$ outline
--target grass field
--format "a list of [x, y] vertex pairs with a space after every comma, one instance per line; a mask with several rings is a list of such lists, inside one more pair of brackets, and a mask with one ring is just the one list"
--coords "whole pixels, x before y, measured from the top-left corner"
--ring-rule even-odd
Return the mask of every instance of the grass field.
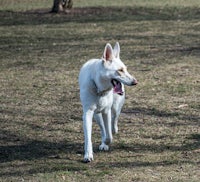
[[[199, 1], [176, 0], [172, 1], [127, 1], [95, 1], [77, 0], [74, 8], [70, 13], [57, 15], [48, 13], [52, 0], [32, 0], [28, 5], [26, 0], [1, 0], [0, 5], [0, 142], [0, 181], [50, 181], [54, 182], [67, 181], [114, 181], [163, 181], [180, 181], [197, 182], [200, 178], [200, 31], [200, 18]], [[114, 43], [120, 41], [121, 49], [121, 58], [128, 66], [129, 71], [140, 81], [136, 87], [126, 87], [126, 101], [119, 122], [119, 134], [115, 135], [113, 143], [109, 152], [99, 152], [100, 137], [98, 125], [93, 124], [94, 162], [87, 164], [83, 164], [83, 148], [82, 109], [79, 98], [78, 75], [81, 65], [90, 58], [101, 58], [106, 42]], [[44, 10], [46, 1], [50, 5]]]

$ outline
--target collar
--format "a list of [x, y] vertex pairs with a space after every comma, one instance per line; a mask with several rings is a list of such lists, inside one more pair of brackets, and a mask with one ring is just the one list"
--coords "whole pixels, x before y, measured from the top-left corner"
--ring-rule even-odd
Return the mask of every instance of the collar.
[[110, 88], [100, 91], [97, 86], [95, 82], [94, 83], [95, 88], [94, 91], [97, 96], [105, 96], [108, 92], [112, 90], [112, 88]]
[[108, 88], [108, 89], [101, 91], [97, 91], [97, 95], [100, 96], [105, 96], [108, 92], [112, 90], [112, 88]]

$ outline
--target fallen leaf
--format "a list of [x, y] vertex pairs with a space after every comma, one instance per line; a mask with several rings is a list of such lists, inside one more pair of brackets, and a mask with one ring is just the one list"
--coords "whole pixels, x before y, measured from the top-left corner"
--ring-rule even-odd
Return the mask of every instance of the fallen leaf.
[[188, 104], [182, 104], [177, 107], [180, 108], [188, 107]]

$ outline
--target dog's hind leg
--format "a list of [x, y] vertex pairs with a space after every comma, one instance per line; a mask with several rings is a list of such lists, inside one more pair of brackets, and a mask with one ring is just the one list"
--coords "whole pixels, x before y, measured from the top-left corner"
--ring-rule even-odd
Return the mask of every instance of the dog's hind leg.
[[124, 103], [125, 97], [125, 95], [122, 96], [120, 95], [115, 94], [114, 97], [114, 101], [112, 107], [111, 111], [112, 109], [112, 133], [114, 134], [118, 133], [118, 121], [121, 111], [122, 107]]
[[117, 134], [118, 132], [118, 122], [119, 114], [114, 110], [112, 110], [112, 132], [113, 134]]
[[85, 112], [84, 111], [83, 118], [83, 126], [84, 130], [85, 148], [84, 146], [85, 151], [84, 158], [84, 162], [89, 162], [93, 160], [93, 152], [91, 136], [92, 134], [92, 122], [93, 114], [94, 112], [89, 110]]
[[105, 144], [106, 136], [106, 132], [104, 124], [103, 118], [101, 113], [97, 113], [99, 114], [94, 114], [94, 118], [95, 120], [98, 124], [101, 130], [101, 136], [102, 142], [100, 146], [99, 145], [99, 150], [105, 150], [105, 151], [109, 150], [109, 146]]

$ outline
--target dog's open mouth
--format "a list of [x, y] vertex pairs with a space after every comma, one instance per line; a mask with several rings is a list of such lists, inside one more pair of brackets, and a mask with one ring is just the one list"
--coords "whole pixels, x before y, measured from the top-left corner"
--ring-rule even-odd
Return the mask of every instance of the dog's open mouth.
[[116, 79], [112, 79], [111, 82], [113, 86], [113, 90], [115, 94], [116, 93], [120, 95], [123, 95], [122, 84], [118, 81]]

